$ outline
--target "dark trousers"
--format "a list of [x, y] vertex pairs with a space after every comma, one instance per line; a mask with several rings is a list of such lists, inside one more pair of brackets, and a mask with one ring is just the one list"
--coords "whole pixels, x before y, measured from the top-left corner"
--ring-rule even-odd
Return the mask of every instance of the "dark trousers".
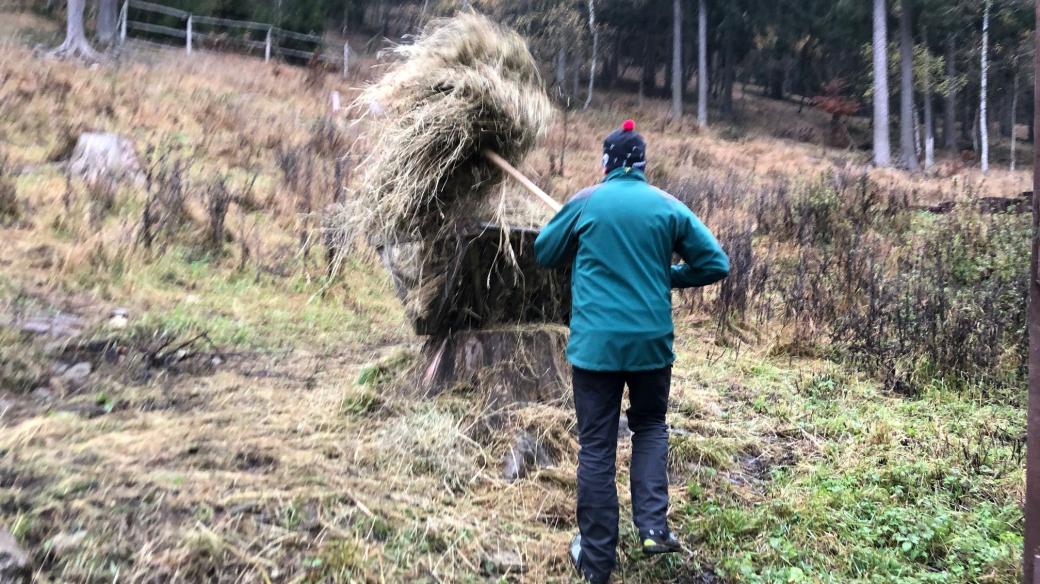
[[667, 472], [668, 438], [666, 415], [671, 379], [671, 367], [646, 372], [595, 372], [574, 367], [573, 372], [573, 387], [580, 447], [577, 476], [577, 517], [582, 539], [582, 571], [596, 579], [608, 577], [615, 565], [619, 515], [616, 481], [616, 453], [622, 397], [625, 384], [629, 387], [630, 407], [627, 411], [629, 427], [633, 433], [630, 483], [634, 523], [642, 537], [650, 530], [665, 531], [668, 502], [668, 479]]

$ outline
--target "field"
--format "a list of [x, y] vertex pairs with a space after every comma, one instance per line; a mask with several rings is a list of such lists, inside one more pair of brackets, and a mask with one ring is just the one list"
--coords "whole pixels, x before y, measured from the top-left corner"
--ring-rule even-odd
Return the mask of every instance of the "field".
[[[137, 48], [98, 68], [50, 59], [31, 47], [58, 44], [55, 25], [23, 13], [0, 13], [0, 370], [0, 522], [31, 555], [38, 582], [569, 582], [573, 575], [565, 549], [574, 531], [575, 437], [568, 403], [531, 404], [506, 412], [510, 426], [549, 444], [554, 464], [510, 484], [500, 474], [513, 434], [479, 432], [489, 411], [482, 387], [459, 387], [429, 400], [399, 388], [420, 347], [381, 264], [361, 248], [330, 276], [321, 217], [343, 198], [364, 144], [348, 111], [330, 114], [330, 91], [349, 103], [378, 65], [362, 58], [356, 77], [233, 56]], [[734, 260], [735, 274], [721, 290], [676, 296], [676, 364], [671, 413], [672, 522], [686, 550], [676, 558], [644, 559], [623, 509], [619, 582], [1018, 582], [1020, 569], [1024, 454], [1024, 271], [1028, 222], [1021, 214], [980, 212], [980, 197], [1014, 198], [1029, 188], [1029, 171], [981, 173], [952, 156], [927, 175], [865, 168], [866, 154], [777, 137], [808, 126], [824, 132], [827, 116], [794, 103], [766, 101], [749, 91], [739, 99], [740, 119], [705, 130], [667, 119], [667, 103], [649, 100], [637, 118], [651, 145], [651, 179], [686, 201], [717, 231]], [[592, 110], [563, 115], [524, 170], [559, 199], [597, 179], [601, 136], [638, 107], [633, 96], [606, 94]], [[83, 131], [114, 131], [131, 138], [143, 164], [141, 180], [86, 182], [69, 176], [63, 163]], [[618, 485], [626, 510], [628, 442], [620, 442]], [[502, 197], [527, 205], [522, 192], [507, 187]], [[928, 210], [948, 200], [958, 204], [951, 214]]]

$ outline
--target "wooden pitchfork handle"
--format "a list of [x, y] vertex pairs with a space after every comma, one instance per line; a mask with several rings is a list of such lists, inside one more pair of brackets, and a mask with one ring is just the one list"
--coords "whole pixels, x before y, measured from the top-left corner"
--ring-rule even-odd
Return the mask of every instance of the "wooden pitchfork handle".
[[502, 157], [496, 153], [490, 150], [485, 150], [484, 155], [494, 164], [519, 183], [537, 198], [558, 213], [563, 206], [555, 200]]

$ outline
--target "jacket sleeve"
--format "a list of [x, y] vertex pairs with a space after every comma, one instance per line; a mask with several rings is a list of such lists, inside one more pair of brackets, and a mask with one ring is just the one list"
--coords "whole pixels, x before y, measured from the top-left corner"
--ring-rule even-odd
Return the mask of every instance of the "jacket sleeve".
[[685, 262], [671, 267], [671, 288], [680, 288], [701, 287], [716, 283], [728, 276], [730, 268], [729, 259], [716, 239], [699, 218], [684, 205], [679, 204], [678, 223], [675, 250]]
[[536, 261], [545, 267], [554, 268], [562, 266], [566, 261], [572, 258], [576, 250], [578, 241], [577, 227], [580, 216], [585, 204], [585, 197], [576, 196], [566, 203], [550, 222], [541, 230], [535, 242], [535, 251]]

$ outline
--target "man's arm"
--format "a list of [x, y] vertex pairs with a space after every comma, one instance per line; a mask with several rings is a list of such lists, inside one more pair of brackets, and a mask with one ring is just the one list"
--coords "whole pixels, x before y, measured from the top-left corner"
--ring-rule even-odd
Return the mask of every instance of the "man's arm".
[[671, 288], [685, 288], [706, 286], [717, 282], [728, 276], [730, 268], [729, 260], [716, 239], [703, 223], [684, 205], [678, 204], [681, 208], [678, 219], [679, 223], [675, 249], [685, 263], [671, 266]]
[[579, 195], [571, 198], [547, 225], [540, 232], [535, 242], [536, 261], [543, 266], [552, 268], [559, 267], [572, 257], [576, 249], [577, 243], [577, 225], [588, 196], [580, 192]]

